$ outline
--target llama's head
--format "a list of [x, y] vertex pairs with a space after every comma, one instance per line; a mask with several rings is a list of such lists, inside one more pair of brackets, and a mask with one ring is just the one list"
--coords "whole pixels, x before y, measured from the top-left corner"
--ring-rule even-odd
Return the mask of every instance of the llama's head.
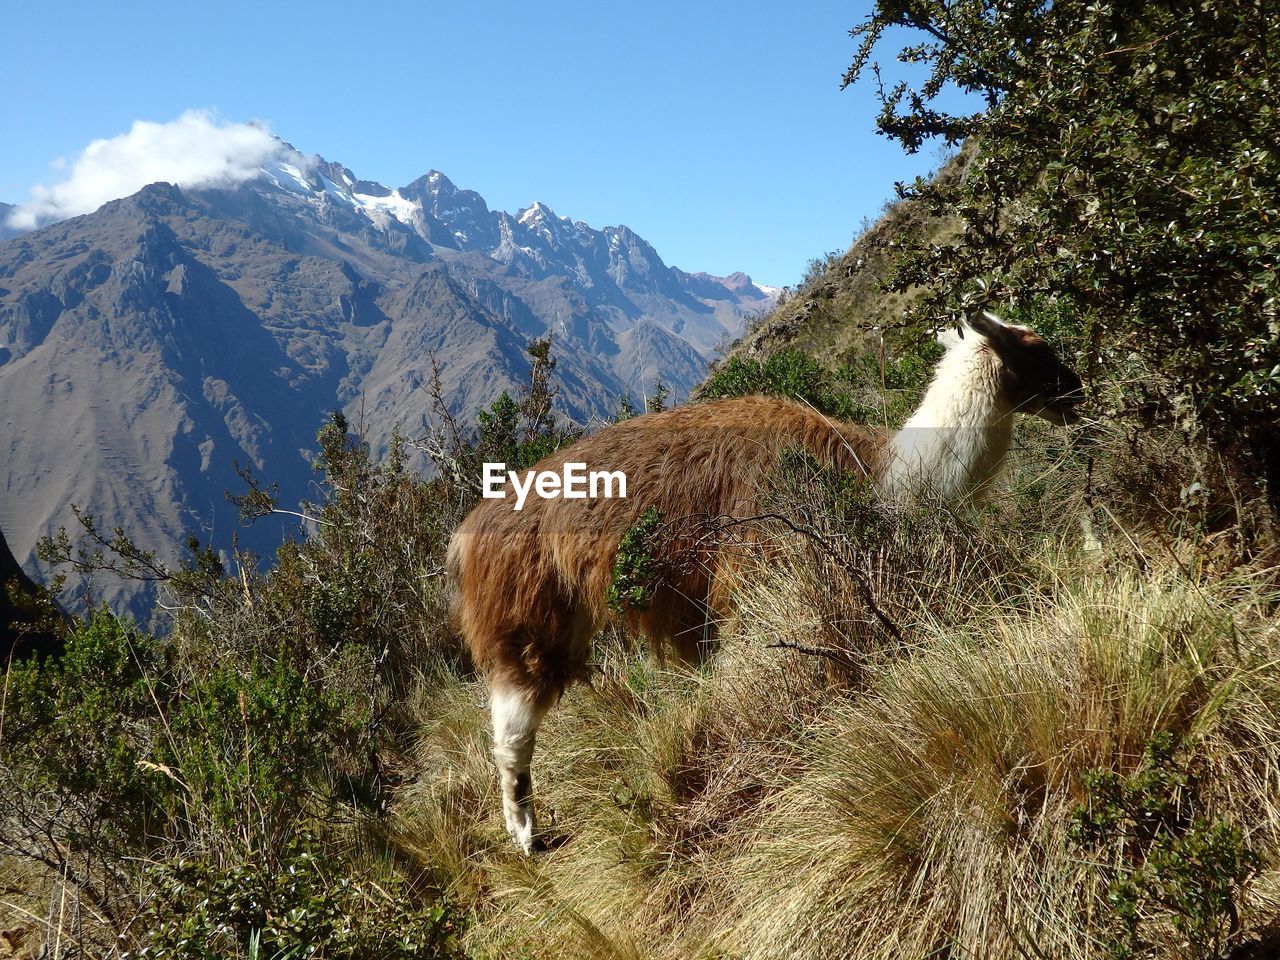
[[1005, 323], [993, 314], [983, 311], [969, 318], [969, 326], [987, 340], [1001, 362], [1001, 385], [1005, 400], [1012, 411], [1039, 416], [1052, 423], [1064, 425], [1078, 420], [1078, 407], [1083, 398], [1083, 385], [1075, 371], [1061, 361], [1046, 341], [1037, 333], [1026, 327]]

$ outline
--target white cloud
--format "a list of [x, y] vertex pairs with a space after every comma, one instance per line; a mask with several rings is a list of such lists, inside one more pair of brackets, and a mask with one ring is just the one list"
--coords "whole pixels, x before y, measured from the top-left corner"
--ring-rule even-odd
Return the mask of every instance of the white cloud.
[[149, 183], [165, 181], [189, 188], [230, 186], [254, 176], [265, 162], [288, 149], [265, 128], [255, 124], [221, 122], [207, 111], [191, 110], [166, 123], [137, 120], [128, 132], [109, 139], [93, 140], [71, 164], [66, 177], [56, 184], [33, 186], [28, 200], [18, 206], [8, 219], [10, 225], [24, 230], [92, 211], [111, 200], [131, 195]]

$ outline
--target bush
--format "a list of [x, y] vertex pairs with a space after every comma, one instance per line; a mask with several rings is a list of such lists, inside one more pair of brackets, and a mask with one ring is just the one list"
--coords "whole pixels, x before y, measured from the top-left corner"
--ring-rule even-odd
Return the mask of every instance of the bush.
[[662, 565], [656, 556], [659, 550], [663, 519], [660, 511], [655, 507], [649, 507], [641, 515], [634, 526], [627, 530], [622, 536], [614, 564], [611, 583], [607, 591], [607, 603], [610, 610], [619, 615], [628, 611], [646, 609], [662, 577]]
[[[1188, 4], [1170, 0], [1071, 0], [1046, 4], [1036, 0], [925, 0], [915, 3], [881, 0], [856, 32], [864, 41], [844, 83], [864, 77], [875, 45], [888, 36], [906, 36], [899, 59], [924, 66], [921, 82], [883, 87], [878, 130], [914, 152], [927, 140], [970, 141], [964, 173], [899, 188], [926, 209], [962, 218], [955, 240], [902, 236], [891, 290], [920, 292], [911, 316], [920, 324], [938, 326], [981, 304], [1060, 304], [1072, 318], [1086, 370], [1123, 382], [1109, 415], [1184, 430], [1229, 453], [1240, 476], [1261, 480], [1274, 508], [1280, 501], [1280, 338], [1276, 320], [1280, 282], [1274, 226], [1280, 219], [1280, 111], [1275, 108], [1275, 50], [1280, 43], [1280, 21], [1253, 0]], [[950, 87], [974, 94], [965, 100], [939, 99]]]
[[861, 423], [899, 425], [919, 401], [941, 349], [932, 339], [913, 342], [904, 341], [893, 357], [878, 357], [868, 352], [855, 353], [846, 364], [830, 372], [802, 350], [787, 348], [759, 360], [733, 355], [713, 370], [699, 392], [706, 400], [761, 394], [796, 400], [834, 418]]
[[1229, 937], [1238, 931], [1241, 887], [1260, 865], [1260, 857], [1245, 844], [1241, 827], [1227, 821], [1210, 821], [1204, 817], [1201, 777], [1187, 765], [1188, 755], [1175, 735], [1161, 731], [1147, 743], [1143, 766], [1126, 776], [1112, 770], [1092, 770], [1084, 776], [1086, 799], [1073, 813], [1070, 837], [1091, 857], [1098, 858], [1109, 875], [1101, 913], [1112, 917], [1107, 931], [1109, 956], [1124, 960], [1145, 955], [1156, 945], [1146, 934], [1147, 928], [1165, 918], [1184, 937], [1195, 956], [1219, 956]]
[[362, 756], [352, 754], [362, 714], [337, 691], [295, 670], [288, 657], [271, 657], [265, 649], [242, 668], [230, 662], [206, 671], [180, 658], [175, 647], [147, 636], [101, 611], [69, 633], [62, 656], [12, 664], [6, 678], [0, 726], [0, 854], [43, 868], [71, 901], [88, 905], [87, 919], [71, 939], [87, 951], [119, 939], [122, 948], [143, 930], [136, 915], [154, 894], [145, 864], [189, 856], [211, 865], [251, 864], [270, 874], [286, 859], [294, 835], [314, 823], [333, 825], [352, 818], [360, 798], [348, 771], [361, 769]]
[[824, 412], [843, 418], [851, 416], [852, 406], [835, 378], [829, 374], [813, 359], [799, 350], [786, 349], [759, 361], [734, 355], [715, 370], [702, 387], [702, 395], [709, 399], [717, 399], [758, 394], [777, 396], [807, 403]]
[[271, 868], [301, 824], [309, 819], [330, 816], [336, 801], [337, 772], [356, 732], [339, 697], [308, 680], [283, 661], [254, 663], [245, 675], [225, 667], [189, 682], [170, 710], [165, 737], [155, 759], [181, 781], [182, 790], [171, 812], [174, 822], [182, 822], [200, 850], [233, 863], [247, 859]]
[[458, 943], [458, 924], [451, 907], [439, 898], [425, 907], [415, 907], [404, 880], [332, 875], [333, 866], [317, 851], [316, 837], [303, 834], [289, 847], [281, 863], [272, 867], [253, 862], [221, 868], [204, 862], [184, 862], [158, 867], [150, 878], [154, 894], [137, 922], [145, 932], [138, 947], [125, 956], [151, 960], [222, 960], [242, 957], [254, 960], [323, 958], [327, 960], [448, 960], [462, 956]]
[[177, 787], [145, 767], [162, 733], [157, 722], [160, 706], [174, 695], [166, 654], [159, 644], [103, 611], [69, 633], [62, 657], [12, 664], [6, 677], [3, 709], [0, 719], [0, 851], [54, 871], [98, 909], [112, 916], [113, 901], [129, 887], [128, 859], [151, 847], [166, 828], [165, 806], [173, 799]]

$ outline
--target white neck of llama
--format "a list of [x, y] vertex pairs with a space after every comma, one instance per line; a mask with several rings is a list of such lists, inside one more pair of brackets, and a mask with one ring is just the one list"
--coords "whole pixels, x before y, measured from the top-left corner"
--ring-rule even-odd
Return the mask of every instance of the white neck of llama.
[[948, 348], [918, 409], [891, 439], [881, 485], [895, 499], [929, 495], [950, 501], [971, 497], [980, 498], [998, 471], [1010, 444], [1013, 414], [1003, 397], [1001, 387], [1001, 362], [986, 338], [967, 328], [962, 339], [953, 333], [940, 339]]

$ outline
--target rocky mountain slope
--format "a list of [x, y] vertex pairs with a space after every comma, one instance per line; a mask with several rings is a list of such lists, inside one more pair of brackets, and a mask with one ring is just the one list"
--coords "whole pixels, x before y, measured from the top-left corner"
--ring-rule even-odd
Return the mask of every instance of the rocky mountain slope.
[[7, 222], [15, 207], [11, 204], [0, 202], [0, 241], [19, 235], [22, 231], [17, 228], [9, 226]]
[[[430, 405], [424, 386], [436, 361], [450, 406], [465, 418], [524, 380], [529, 341], [549, 334], [554, 340], [562, 413], [582, 423], [610, 413], [626, 389], [639, 396], [660, 376], [680, 396], [698, 382], [715, 347], [739, 333], [744, 316], [769, 308], [774, 296], [740, 275], [719, 279], [669, 268], [648, 243], [624, 226], [597, 229], [558, 216], [540, 202], [514, 214], [489, 210], [483, 198], [435, 171], [396, 191], [360, 178], [343, 166], [287, 153], [235, 189], [190, 191], [159, 183], [101, 209], [0, 243], [0, 521], [18, 558], [29, 565], [38, 536], [71, 520], [70, 504], [79, 504], [170, 555], [191, 531], [225, 549], [237, 524], [223, 491], [239, 487], [232, 465], [238, 461], [279, 484], [285, 502], [306, 496], [316, 429], [335, 407], [364, 424], [375, 447], [397, 426], [417, 432]], [[239, 535], [250, 548], [268, 552], [286, 530], [263, 522]]]

